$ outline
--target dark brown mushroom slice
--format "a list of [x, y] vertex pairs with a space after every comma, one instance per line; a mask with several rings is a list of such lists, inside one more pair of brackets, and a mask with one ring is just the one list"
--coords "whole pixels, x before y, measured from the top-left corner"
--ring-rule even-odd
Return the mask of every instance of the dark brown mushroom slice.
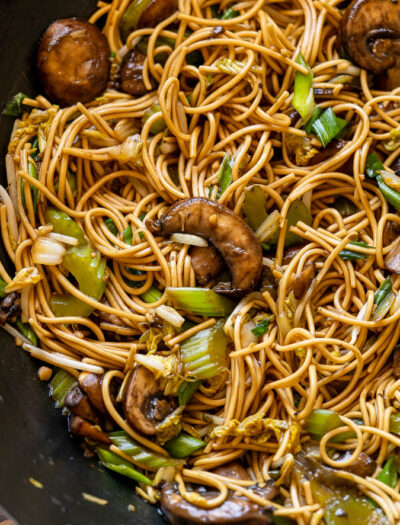
[[384, 260], [386, 268], [394, 273], [399, 274], [400, 272], [400, 239], [391, 249], [387, 255]]
[[293, 286], [294, 295], [296, 299], [302, 299], [307, 291], [313, 280], [315, 276], [315, 266], [314, 262], [308, 263], [300, 274], [300, 275], [296, 276]]
[[[180, 494], [173, 484], [167, 484], [162, 488], [161, 495], [161, 509], [170, 521], [172, 525], [180, 525], [221, 524], [228, 525], [232, 524], [249, 525], [267, 525], [272, 523], [271, 510], [269, 507], [262, 507], [245, 497], [237, 496], [230, 491], [227, 498], [223, 504], [213, 509], [204, 509], [186, 501]], [[200, 494], [207, 499], [211, 499], [217, 497], [219, 493], [208, 490]], [[271, 491], [264, 490], [263, 498], [272, 499], [276, 494], [276, 489], [271, 487]]]
[[134, 369], [128, 381], [123, 401], [123, 410], [126, 419], [131, 426], [140, 432], [146, 435], [155, 435], [157, 425], [167, 417], [173, 410], [170, 404], [164, 397], [153, 374], [142, 365]]
[[173, 205], [163, 217], [148, 226], [152, 231], [166, 236], [174, 233], [183, 232], [201, 236], [214, 246], [222, 257], [231, 275], [231, 283], [219, 283], [213, 288], [217, 292], [232, 295], [241, 296], [253, 290], [259, 279], [262, 269], [262, 248], [259, 240], [244, 220], [222, 205], [206, 198], [191, 198]]
[[146, 55], [137, 49], [133, 48], [125, 55], [122, 61], [120, 71], [120, 84], [122, 91], [133, 96], [140, 96], [145, 95], [149, 91], [146, 87], [143, 80], [143, 68], [146, 57]]
[[353, 0], [346, 10], [339, 27], [339, 41], [341, 46], [351, 59], [360, 66], [376, 74], [386, 73], [386, 87], [389, 91], [400, 85], [400, 12], [397, 0]]
[[394, 221], [388, 220], [385, 224], [383, 231], [383, 236], [382, 240], [383, 242], [383, 246], [385, 247], [389, 245], [393, 242], [400, 237], [400, 225], [399, 223]]
[[8, 321], [14, 321], [20, 315], [21, 311], [21, 297], [19, 293], [15, 292], [10, 292], [12, 293], [7, 294], [5, 298], [1, 301], [0, 306], [0, 324], [4, 324]]
[[223, 476], [239, 480], [244, 480], [249, 481], [251, 479], [248, 473], [239, 461], [235, 461], [230, 463], [223, 465], [213, 470], [214, 473]]
[[103, 377], [104, 376], [92, 373], [82, 372], [79, 376], [78, 381], [81, 388], [85, 393], [88, 397], [93, 406], [103, 415], [107, 417], [108, 413], [104, 403], [102, 393], [102, 385]]
[[272, 271], [268, 266], [264, 265], [262, 271], [260, 279], [259, 288], [260, 292], [264, 292], [268, 291], [273, 299], [276, 300], [277, 298], [277, 283]]
[[143, 28], [154, 27], [156, 26], [174, 13], [178, 8], [178, 0], [150, 0], [144, 10], [141, 14], [138, 22], [137, 29]]
[[[377, 465], [374, 459], [365, 453], [361, 452], [356, 460], [349, 465], [342, 469], [354, 474], [364, 478], [368, 476], [372, 476], [376, 469]], [[353, 452], [347, 450], [338, 461], [345, 461], [349, 459]]]
[[398, 344], [394, 347], [393, 354], [393, 374], [396, 379], [400, 379], [400, 344]]
[[308, 243], [304, 243], [300, 244], [294, 245], [288, 248], [284, 251], [282, 263], [284, 265], [288, 265], [292, 260], [307, 244]]
[[69, 391], [65, 397], [64, 401], [64, 405], [74, 414], [96, 425], [100, 425], [101, 421], [99, 416], [96, 410], [90, 401], [88, 397], [78, 385], [76, 385]]
[[109, 76], [110, 62], [110, 49], [105, 35], [94, 25], [84, 20], [73, 18], [55, 20], [43, 34], [39, 47], [37, 61], [40, 78], [46, 93], [51, 101], [62, 106], [68, 106], [80, 102], [85, 103], [99, 96], [106, 88]]
[[221, 256], [213, 246], [210, 245], [206, 247], [201, 247], [195, 246], [192, 248], [190, 253], [191, 261], [197, 283], [202, 286], [209, 284], [212, 281], [221, 273], [224, 268], [224, 262]]
[[111, 444], [111, 441], [107, 435], [102, 430], [97, 427], [93, 425], [83, 418], [77, 415], [71, 414], [69, 421], [69, 426], [71, 433], [84, 437], [86, 437], [94, 441], [102, 443], [107, 445]]

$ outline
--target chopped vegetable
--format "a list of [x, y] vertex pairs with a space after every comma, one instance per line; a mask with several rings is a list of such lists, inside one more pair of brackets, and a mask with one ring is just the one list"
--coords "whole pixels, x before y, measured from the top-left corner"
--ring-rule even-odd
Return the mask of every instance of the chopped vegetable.
[[267, 217], [266, 206], [266, 198], [264, 192], [260, 186], [255, 185], [246, 191], [245, 197], [242, 205], [242, 209], [246, 222], [255, 232], [261, 224], [265, 221]]
[[224, 11], [220, 17], [221, 20], [226, 20], [230, 19], [235, 18], [238, 16], [239, 16], [239, 12], [229, 7]]
[[[240, 61], [228, 58], [219, 58], [215, 63], [215, 65], [221, 72], [232, 75], [235, 75], [239, 73], [244, 69], [246, 64]], [[256, 73], [263, 73], [263, 67], [256, 65], [252, 65], [250, 70]]]
[[181, 327], [185, 320], [175, 309], [166, 305], [160, 305], [155, 309], [155, 313], [160, 317], [169, 323], [173, 326], [177, 328]]
[[340, 134], [348, 124], [347, 121], [336, 116], [331, 107], [329, 107], [315, 120], [311, 127], [312, 131], [316, 134], [324, 147], [332, 140]]
[[373, 321], [378, 321], [384, 318], [386, 315], [391, 309], [396, 299], [396, 293], [395, 295], [392, 291], [388, 291], [390, 292], [381, 300], [374, 313], [372, 317]]
[[202, 382], [198, 380], [196, 381], [185, 381], [181, 383], [178, 389], [178, 401], [180, 406], [186, 406], [189, 402], [193, 395], [198, 389]]
[[131, 4], [125, 11], [120, 21], [119, 27], [121, 35], [122, 40], [125, 41], [131, 32], [137, 29], [138, 22], [143, 12], [148, 6], [152, 0], [134, 0]]
[[209, 245], [208, 244], [207, 240], [203, 238], [196, 235], [189, 234], [183, 233], [175, 233], [171, 235], [171, 240], [178, 243], [183, 244], [202, 247], [206, 247]]
[[261, 242], [270, 241], [274, 235], [278, 230], [279, 225], [280, 215], [279, 211], [275, 210], [270, 213], [257, 229], [255, 233], [258, 238], [259, 238]]
[[101, 447], [97, 447], [96, 451], [101, 462], [105, 467], [116, 472], [136, 481], [143, 483], [147, 485], [151, 485], [152, 484], [151, 480], [141, 473], [134, 469], [132, 464], [128, 461], [122, 458], [118, 455], [114, 453], [107, 449]]
[[384, 170], [384, 166], [379, 156], [376, 152], [374, 152], [367, 156], [365, 166], [365, 171], [368, 176], [368, 177], [373, 178], [377, 177], [377, 176], [381, 170]]
[[321, 108], [318, 106], [317, 106], [314, 111], [313, 115], [309, 121], [304, 125], [303, 124], [303, 129], [306, 131], [307, 135], [310, 135], [312, 130], [312, 126], [317, 119], [318, 119], [322, 112], [322, 108]]
[[400, 130], [398, 129], [392, 129], [390, 132], [390, 139], [384, 142], [384, 146], [387, 151], [393, 151], [397, 149], [400, 145]]
[[265, 318], [252, 329], [251, 332], [258, 337], [259, 337], [267, 333], [268, 333], [269, 328], [270, 320], [269, 318]]
[[374, 304], [378, 306], [380, 305], [380, 304], [392, 289], [392, 282], [390, 278], [386, 278], [381, 284], [375, 293], [374, 298]]
[[4, 290], [7, 293], [15, 291], [21, 290], [30, 286], [36, 284], [42, 279], [42, 275], [41, 275], [36, 267], [27, 267], [19, 271], [11, 282], [7, 284]]
[[114, 222], [111, 218], [108, 218], [104, 220], [104, 223], [110, 231], [114, 236], [118, 236], [118, 231], [117, 227]]
[[297, 63], [308, 70], [308, 75], [304, 74], [298, 71], [295, 72], [294, 91], [292, 105], [298, 112], [302, 118], [303, 122], [306, 123], [313, 115], [315, 107], [314, 94], [312, 85], [313, 83], [313, 74], [312, 70], [300, 52], [297, 59]]
[[[38, 179], [38, 175], [36, 166], [33, 160], [28, 160], [28, 174], [33, 178], [37, 180]], [[38, 201], [38, 190], [35, 186], [31, 185], [30, 187], [32, 195], [32, 199], [34, 211], [36, 212]], [[26, 208], [26, 204], [24, 186], [24, 179], [21, 178], [20, 185], [21, 183], [21, 198], [23, 206]]]
[[344, 425], [340, 418], [338, 413], [330, 410], [322, 409], [313, 409], [304, 423], [304, 431], [310, 434], [313, 439], [318, 441], [328, 432], [334, 429]]
[[28, 96], [22, 93], [18, 93], [12, 97], [8, 102], [5, 108], [2, 113], [4, 116], [18, 117], [21, 115], [23, 108], [22, 109], [24, 99]]
[[56, 240], [53, 239], [48, 236], [37, 236], [34, 242], [32, 249], [32, 260], [34, 264], [53, 265], [58, 265], [62, 263], [66, 252], [66, 249], [64, 245]]
[[48, 223], [52, 224], [54, 232], [74, 237], [81, 243], [85, 242], [84, 232], [72, 218], [64, 212], [55, 208], [50, 207], [46, 209], [45, 218]]
[[29, 323], [24, 323], [19, 319], [18, 319], [16, 324], [21, 333], [35, 346], [37, 345], [37, 337], [35, 333]]
[[2, 298], [6, 297], [7, 293], [6, 294], [5, 289], [7, 285], [7, 283], [0, 278], [0, 298]]
[[164, 447], [171, 456], [178, 459], [183, 459], [191, 455], [204, 447], [206, 443], [197, 438], [185, 433], [182, 433], [174, 438], [168, 441], [164, 445]]
[[166, 290], [167, 296], [169, 300], [174, 302], [177, 308], [179, 308], [194, 314], [209, 316], [224, 316], [232, 312], [234, 307], [233, 302], [223, 296], [216, 293], [212, 289], [183, 287], [178, 288], [172, 287], [167, 287]]
[[126, 244], [133, 245], [133, 234], [131, 225], [129, 225], [123, 232], [123, 239]]
[[150, 132], [154, 135], [164, 131], [167, 127], [164, 119], [162, 116], [160, 103], [154, 103], [150, 108], [146, 109], [144, 113], [141, 122], [143, 126], [147, 120], [152, 116], [157, 113], [161, 113], [160, 117], [152, 124], [150, 128]]
[[143, 301], [147, 303], [153, 303], [158, 301], [162, 296], [162, 292], [153, 286], [150, 289], [145, 292], [140, 296]]
[[218, 198], [222, 195], [232, 182], [232, 170], [234, 162], [234, 158], [229, 154], [231, 153], [226, 153], [224, 156], [218, 171], [218, 175], [219, 189], [217, 194]]
[[386, 170], [381, 170], [380, 175], [381, 173], [384, 183], [387, 185], [391, 188], [396, 190], [400, 189], [400, 177], [394, 173]]
[[395, 434], [400, 435], [400, 412], [395, 412], [391, 414], [390, 419], [390, 426], [389, 428], [390, 432], [394, 433]]
[[201, 330], [181, 343], [181, 357], [186, 373], [196, 379], [205, 379], [213, 377], [222, 372], [226, 365], [226, 359], [227, 337], [224, 332], [223, 328], [225, 321], [220, 319], [216, 324], [208, 328]]
[[72, 316], [87, 317], [93, 312], [93, 308], [89, 305], [80, 300], [74, 296], [70, 295], [64, 295], [54, 294], [50, 299], [49, 305], [51, 310], [56, 317], [68, 317]]
[[378, 183], [378, 186], [381, 192], [387, 201], [398, 211], [400, 211], [400, 193], [393, 189], [388, 186], [383, 180], [383, 179], [382, 175], [377, 175], [376, 179]]
[[59, 369], [53, 377], [50, 383], [49, 390], [50, 395], [56, 403], [57, 408], [62, 408], [64, 405], [64, 400], [67, 394], [73, 387], [77, 385], [77, 381], [73, 376], [63, 369]]
[[[352, 251], [352, 250], [345, 249], [340, 252], [339, 251], [339, 256], [344, 260], [357, 260], [368, 259], [369, 255], [364, 253]], [[356, 245], [362, 247], [368, 247], [368, 245], [364, 242], [350, 241], [349, 244]]]
[[339, 212], [342, 217], [348, 217], [358, 212], [359, 211], [357, 207], [355, 206], [351, 200], [345, 197], [341, 196], [341, 197], [336, 198], [332, 206], [334, 208]]
[[[304, 240], [296, 234], [290, 231], [290, 226], [295, 226], [297, 222], [301, 221], [308, 225], [311, 225], [312, 219], [310, 211], [306, 205], [302, 200], [298, 199], [291, 203], [286, 217], [287, 221], [287, 227], [285, 237], [285, 247], [287, 248], [293, 245], [298, 244], [304, 242]], [[269, 243], [273, 245], [277, 244], [279, 236], [279, 230], [276, 230], [274, 234], [270, 240], [269, 238]]]
[[378, 480], [393, 488], [397, 485], [398, 477], [396, 462], [396, 457], [392, 456], [385, 464], [382, 470], [377, 478]]

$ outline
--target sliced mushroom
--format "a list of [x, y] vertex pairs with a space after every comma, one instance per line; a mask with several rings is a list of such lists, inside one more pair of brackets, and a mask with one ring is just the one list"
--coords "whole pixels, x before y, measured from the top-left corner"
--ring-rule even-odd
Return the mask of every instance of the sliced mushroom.
[[268, 266], [264, 265], [262, 271], [260, 282], [260, 292], [264, 292], [268, 291], [273, 299], [276, 300], [277, 296], [277, 283], [272, 271]]
[[[186, 501], [175, 488], [173, 484], [166, 484], [161, 491], [161, 509], [173, 525], [223, 524], [260, 525], [266, 525], [272, 523], [271, 514], [271, 510], [267, 507], [262, 507], [245, 497], [237, 496], [230, 492], [226, 500], [221, 506], [211, 509], [204, 509]], [[255, 489], [258, 494], [267, 499], [271, 499], [276, 495], [277, 491], [272, 485], [267, 485], [266, 489]], [[207, 499], [215, 498], [218, 494], [216, 491], [208, 491], [198, 492]]]
[[[352, 462], [350, 466], [342, 467], [346, 471], [362, 477], [372, 476], [376, 469], [377, 465], [374, 459], [365, 453], [361, 452], [356, 460]], [[344, 461], [348, 460], [352, 453], [351, 451], [346, 451], [340, 459]]]
[[46, 92], [51, 101], [64, 106], [72, 105], [78, 102], [87, 102], [95, 98], [105, 90], [108, 80], [110, 65], [109, 57], [110, 51], [106, 37], [96, 26], [86, 21], [75, 18], [69, 18], [55, 21], [47, 28], [42, 37], [39, 48], [37, 62], [41, 81]]
[[311, 262], [306, 265], [301, 274], [297, 276], [294, 282], [293, 289], [294, 295], [296, 299], [302, 299], [304, 296], [315, 276], [315, 266], [314, 262]]
[[101, 430], [97, 427], [92, 425], [88, 421], [77, 415], [71, 414], [69, 422], [69, 425], [71, 433], [84, 437], [86, 437], [92, 440], [109, 445], [111, 441], [107, 435]]
[[195, 275], [196, 280], [200, 286], [204, 286], [214, 280], [222, 271], [224, 267], [224, 262], [222, 258], [214, 247], [210, 245], [206, 247], [200, 247], [194, 246], [190, 252], [191, 262]]
[[0, 306], [0, 324], [5, 324], [9, 320], [14, 320], [20, 315], [21, 311], [21, 301], [20, 294], [16, 292], [11, 292], [1, 301]]
[[241, 480], [245, 480], [249, 481], [251, 479], [248, 473], [244, 467], [237, 461], [229, 463], [214, 469], [213, 473], [223, 476], [235, 479]]
[[282, 264], [285, 265], [289, 264], [294, 257], [306, 246], [306, 243], [304, 243], [300, 244], [294, 245], [287, 249], [284, 252]]
[[123, 403], [123, 408], [125, 417], [130, 425], [137, 430], [147, 435], [155, 435], [157, 425], [162, 421], [172, 412], [172, 408], [159, 389], [157, 382], [152, 373], [143, 366], [138, 366], [132, 373], [127, 385]]
[[219, 283], [214, 287], [215, 291], [231, 295], [243, 295], [253, 290], [259, 279], [262, 268], [262, 251], [260, 242], [245, 221], [225, 207], [209, 199], [203, 198], [193, 198], [174, 204], [161, 219], [154, 222], [150, 227], [155, 232], [165, 235], [169, 235], [173, 233], [182, 232], [198, 235], [208, 240], [218, 251], [224, 260], [230, 272], [232, 279], [231, 283]]
[[397, 239], [400, 235], [400, 224], [394, 221], [386, 221], [383, 231], [383, 246], [387, 246]]
[[104, 404], [102, 393], [102, 385], [103, 377], [97, 374], [84, 372], [80, 374], [78, 379], [79, 385], [88, 397], [93, 406], [103, 415], [106, 416], [108, 415], [106, 408]]
[[386, 86], [389, 91], [400, 85], [400, 11], [396, 0], [353, 0], [346, 10], [343, 18], [339, 27], [340, 34], [339, 39], [340, 44], [351, 59], [360, 66], [376, 74], [387, 73]]
[[400, 378], [400, 346], [399, 344], [395, 346], [393, 353], [393, 374], [397, 380]]
[[177, 10], [178, 6], [178, 0], [150, 0], [144, 10], [141, 14], [138, 23], [138, 28], [154, 27], [164, 20], [170, 16]]
[[143, 79], [143, 68], [146, 57], [146, 55], [133, 47], [124, 57], [121, 65], [120, 74], [120, 83], [122, 91], [123, 91], [133, 96], [141, 96], [147, 93], [148, 90], [145, 86]]
[[386, 268], [395, 273], [400, 273], [400, 239], [392, 248], [387, 255], [384, 260]]
[[85, 394], [79, 386], [75, 386], [68, 392], [65, 398], [64, 403], [67, 408], [74, 414], [96, 425], [100, 425], [100, 419], [98, 414], [96, 410], [89, 400], [88, 396]]

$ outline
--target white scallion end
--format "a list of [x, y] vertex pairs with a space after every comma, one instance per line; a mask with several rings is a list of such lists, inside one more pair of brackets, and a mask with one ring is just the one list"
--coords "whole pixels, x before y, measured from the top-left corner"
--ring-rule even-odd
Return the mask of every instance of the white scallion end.
[[156, 314], [163, 319], [175, 327], [181, 327], [185, 320], [174, 308], [164, 305], [159, 305], [155, 310]]
[[51, 232], [47, 234], [49, 238], [54, 240], [65, 244], [74, 246], [78, 245], [79, 241], [76, 238], [66, 235]]
[[32, 250], [32, 259], [34, 264], [51, 265], [57, 265], [62, 263], [66, 250], [64, 245], [49, 236], [44, 237], [42, 236], [38, 236], [35, 241]]
[[175, 233], [171, 235], [171, 239], [172, 241], [177, 243], [191, 245], [195, 246], [204, 247], [208, 246], [208, 242], [204, 239], [201, 237], [195, 235], [183, 233]]
[[158, 371], [163, 373], [165, 371], [165, 367], [161, 360], [159, 359], [155, 356], [139, 354], [136, 354], [134, 357], [135, 361], [139, 364], [144, 366], [149, 369], [153, 371], [153, 370]]

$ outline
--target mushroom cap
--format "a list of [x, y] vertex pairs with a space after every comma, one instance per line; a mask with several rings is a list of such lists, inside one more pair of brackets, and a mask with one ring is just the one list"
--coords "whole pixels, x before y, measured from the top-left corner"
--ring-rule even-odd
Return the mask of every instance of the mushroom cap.
[[362, 67], [376, 74], [395, 68], [400, 68], [397, 64], [400, 57], [400, 7], [397, 0], [353, 0], [346, 10], [340, 28], [339, 38], [340, 44], [352, 60]]

